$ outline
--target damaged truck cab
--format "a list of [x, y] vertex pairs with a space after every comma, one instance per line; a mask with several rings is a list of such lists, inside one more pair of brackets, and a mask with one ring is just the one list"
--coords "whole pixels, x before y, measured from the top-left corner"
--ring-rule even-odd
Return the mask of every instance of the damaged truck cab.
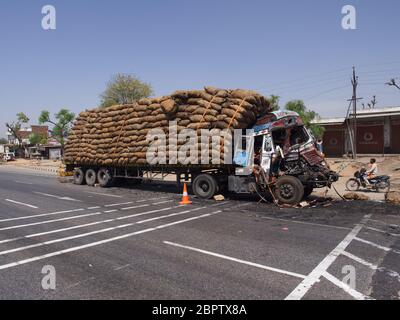
[[273, 199], [283, 204], [296, 205], [311, 194], [315, 188], [330, 187], [332, 183], [337, 181], [339, 177], [335, 172], [331, 171], [323, 155], [317, 151], [313, 135], [307, 130], [298, 114], [290, 111], [277, 111], [268, 114], [258, 120], [255, 126], [244, 135], [242, 141], [235, 141], [234, 163], [236, 167], [235, 175], [230, 175], [228, 179], [229, 191], [237, 193], [256, 193], [264, 198]]

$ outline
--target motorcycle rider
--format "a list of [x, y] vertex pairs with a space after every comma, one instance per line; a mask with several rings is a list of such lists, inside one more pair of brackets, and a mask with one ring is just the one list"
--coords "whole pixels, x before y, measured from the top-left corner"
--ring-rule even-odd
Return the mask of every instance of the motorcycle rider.
[[374, 178], [378, 175], [378, 166], [376, 162], [376, 159], [371, 159], [366, 172], [366, 176], [365, 180], [368, 185], [370, 185], [369, 179], [370, 180]]

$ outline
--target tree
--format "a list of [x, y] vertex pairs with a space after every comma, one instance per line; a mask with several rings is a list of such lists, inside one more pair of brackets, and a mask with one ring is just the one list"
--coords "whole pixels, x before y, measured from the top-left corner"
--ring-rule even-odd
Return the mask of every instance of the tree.
[[321, 126], [318, 124], [314, 123], [314, 120], [316, 120], [320, 118], [318, 114], [315, 112], [307, 109], [307, 108], [302, 100], [295, 100], [288, 102], [285, 107], [285, 109], [296, 112], [299, 114], [304, 123], [306, 127], [310, 129], [315, 137], [318, 138], [322, 138], [325, 131], [325, 128]]
[[31, 145], [38, 145], [43, 144], [41, 145], [47, 144], [48, 140], [48, 139], [47, 135], [43, 134], [40, 134], [34, 133], [29, 137], [29, 141]]
[[69, 133], [71, 129], [72, 124], [75, 118], [75, 114], [71, 112], [67, 109], [62, 109], [57, 113], [55, 115], [55, 119], [54, 121], [50, 119], [50, 115], [49, 111], [43, 110], [39, 118], [39, 123], [42, 124], [48, 123], [53, 125], [51, 132], [50, 130], [51, 137], [58, 141], [61, 145], [62, 150], [64, 150], [65, 143], [65, 139], [67, 138]]
[[272, 111], [276, 111], [280, 109], [279, 105], [280, 97], [280, 96], [275, 95], [271, 95], [270, 100], [269, 98], [271, 106], [272, 110]]
[[392, 78], [394, 79], [392, 79], [387, 83], [386, 84], [390, 86], [393, 86], [400, 90], [400, 86], [396, 81], [396, 79]]
[[148, 98], [153, 94], [153, 90], [150, 84], [142, 82], [136, 77], [132, 75], [126, 74], [116, 74], [108, 83], [106, 89], [101, 96], [101, 107], [105, 108], [112, 105], [122, 104], [131, 104], [143, 98]]
[[4, 144], [2, 145], [7, 144], [8, 144], [8, 140], [4, 138], [0, 138], [0, 144]]
[[19, 145], [22, 143], [22, 139], [20, 131], [22, 127], [23, 124], [25, 124], [29, 123], [30, 119], [23, 113], [21, 112], [16, 115], [17, 116], [17, 120], [10, 123], [6, 123], [6, 126], [8, 130], [14, 137], [17, 143], [15, 144]]

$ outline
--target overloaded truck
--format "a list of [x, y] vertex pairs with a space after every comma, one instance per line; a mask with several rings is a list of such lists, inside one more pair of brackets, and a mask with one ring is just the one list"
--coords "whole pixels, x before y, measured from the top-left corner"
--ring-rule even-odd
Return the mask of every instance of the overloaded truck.
[[[228, 90], [206, 87], [205, 90], [191, 91], [178, 91], [171, 95], [159, 98], [143, 99], [132, 105], [115, 106], [103, 109], [86, 110], [80, 114], [75, 123], [66, 146], [64, 158], [67, 170], [74, 173], [74, 183], [80, 185], [87, 184], [91, 186], [98, 184], [102, 187], [111, 187], [116, 180], [126, 179], [131, 184], [140, 184], [143, 180], [169, 177], [175, 174], [178, 185], [183, 181], [191, 183], [192, 190], [198, 198], [209, 199], [219, 193], [228, 192], [243, 194], [258, 194], [262, 197], [276, 200], [283, 204], [295, 205], [311, 194], [314, 189], [328, 187], [338, 180], [338, 175], [330, 169], [323, 156], [316, 148], [315, 139], [305, 126], [297, 113], [289, 111], [271, 111], [269, 100], [255, 92], [242, 90]], [[215, 145], [207, 145], [196, 154], [197, 163], [190, 158], [193, 154], [184, 148], [190, 136], [185, 130], [191, 130], [200, 135], [208, 129], [212, 136], [221, 132], [236, 132], [232, 135], [233, 139], [219, 142], [219, 154], [215, 155]], [[166, 132], [165, 139], [156, 138], [160, 148], [155, 153], [159, 155], [164, 151], [164, 162], [154, 162], [149, 160], [149, 152], [154, 151], [149, 140], [149, 134]], [[177, 138], [182, 132], [185, 140], [178, 139], [177, 145], [169, 145], [171, 138]], [[197, 146], [203, 146], [204, 141], [196, 136], [194, 140]], [[205, 156], [209, 158], [210, 162], [197, 161]], [[177, 126], [175, 132], [171, 132], [171, 122]], [[233, 149], [229, 160], [227, 156], [229, 147]], [[184, 161], [179, 161], [181, 154], [187, 155]], [[161, 145], [164, 140], [166, 146]]]

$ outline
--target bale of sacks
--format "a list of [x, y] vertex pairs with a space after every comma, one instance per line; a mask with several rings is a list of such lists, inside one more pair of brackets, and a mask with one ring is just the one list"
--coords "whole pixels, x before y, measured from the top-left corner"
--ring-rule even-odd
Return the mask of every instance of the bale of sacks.
[[[158, 98], [143, 99], [132, 105], [117, 105], [102, 109], [87, 110], [78, 116], [71, 131], [65, 148], [64, 161], [68, 164], [116, 166], [142, 166], [148, 164], [146, 153], [149, 149], [148, 133], [153, 129], [161, 129], [166, 135], [167, 141], [166, 154], [168, 163], [176, 164], [179, 157], [180, 147], [188, 141], [179, 141], [177, 147], [178, 153], [170, 157], [168, 140], [176, 137], [183, 129], [194, 129], [198, 134], [198, 150], [197, 159], [191, 159], [200, 162], [201, 157], [210, 157], [210, 164], [215, 157], [220, 157], [221, 163], [224, 164], [225, 154], [232, 145], [221, 139], [221, 152], [212, 144], [203, 146], [200, 136], [201, 129], [209, 129], [230, 130], [251, 128], [255, 123], [257, 118], [271, 111], [269, 100], [256, 92], [244, 90], [229, 90], [207, 87], [203, 90], [189, 91], [177, 91], [171, 95]], [[173, 120], [177, 123], [177, 132], [169, 137], [169, 127]], [[188, 150], [180, 152], [188, 153]]]

